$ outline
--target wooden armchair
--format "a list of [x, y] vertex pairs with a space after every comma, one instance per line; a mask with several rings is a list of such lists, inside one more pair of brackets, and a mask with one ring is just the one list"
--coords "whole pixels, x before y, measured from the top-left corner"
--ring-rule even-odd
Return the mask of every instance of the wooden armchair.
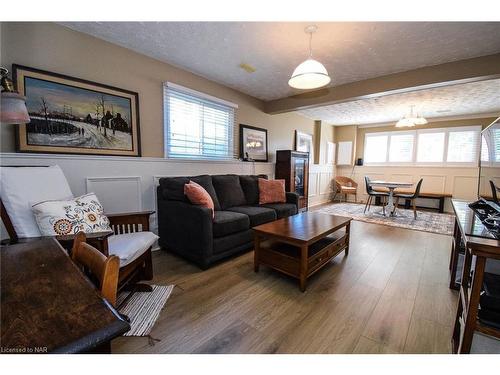
[[337, 176], [334, 180], [335, 181], [336, 191], [334, 196], [333, 199], [334, 201], [337, 194], [344, 194], [345, 196], [345, 201], [347, 201], [347, 195], [354, 195], [354, 200], [356, 203], [357, 199], [357, 189], [358, 185], [355, 181], [348, 177], [341, 176]]
[[[62, 170], [57, 166], [53, 167], [0, 167], [1, 173], [1, 186], [0, 208], [2, 220], [11, 240], [15, 242], [18, 238], [37, 237], [41, 236], [30, 208], [35, 201], [66, 199], [73, 196]], [[117, 255], [120, 260], [120, 265], [118, 281], [119, 289], [132, 287], [144, 291], [152, 290], [148, 285], [135, 283], [144, 280], [151, 280], [153, 276], [151, 245], [152, 240], [156, 240], [157, 236], [149, 231], [149, 218], [153, 211], [146, 211], [121, 214], [108, 214], [112, 231], [86, 234], [87, 242], [98, 249], [104, 256]], [[76, 235], [57, 236], [57, 238], [66, 248], [70, 249]]]
[[95, 281], [102, 297], [106, 299], [112, 305], [116, 307], [120, 259], [114, 255], [107, 257], [94, 247], [86, 243], [86, 236], [82, 231], [76, 234], [72, 249], [72, 259], [82, 270], [87, 272], [93, 281]]

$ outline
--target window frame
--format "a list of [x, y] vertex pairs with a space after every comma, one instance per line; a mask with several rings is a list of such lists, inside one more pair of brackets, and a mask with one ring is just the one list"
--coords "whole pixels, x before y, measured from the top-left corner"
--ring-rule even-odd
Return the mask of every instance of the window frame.
[[[236, 112], [238, 105], [229, 101], [224, 100], [196, 90], [194, 90], [168, 81], [163, 83], [163, 137], [164, 159], [175, 161], [200, 162], [208, 162], [212, 161], [223, 162], [233, 162], [238, 159], [235, 154], [236, 150], [235, 145], [235, 139], [236, 129], [235, 124]], [[170, 145], [168, 138], [170, 130], [170, 117], [168, 100], [169, 96], [168, 89], [183, 95], [189, 96], [196, 100], [212, 103], [220, 107], [226, 107], [232, 110], [232, 120], [229, 139], [228, 152], [227, 156], [223, 156], [219, 157], [215, 156], [191, 155], [187, 154], [185, 156], [181, 154], [172, 155], [169, 151]], [[201, 140], [204, 138], [201, 135]]]
[[[363, 151], [364, 164], [368, 166], [403, 166], [426, 167], [477, 167], [480, 161], [481, 137], [482, 126], [478, 125], [463, 126], [444, 128], [436, 128], [392, 131], [372, 132], [365, 132]], [[449, 134], [455, 132], [461, 131], [474, 131], [476, 135], [476, 142], [480, 142], [476, 146], [476, 152], [475, 159], [471, 162], [447, 162], [449, 142]], [[425, 134], [427, 133], [444, 133], [443, 161], [437, 162], [421, 162], [417, 161], [418, 151], [418, 142], [419, 134]], [[400, 135], [403, 134], [413, 134], [413, 139], [412, 160], [409, 162], [389, 162], [390, 153], [391, 139], [393, 135]], [[382, 135], [388, 136], [386, 155], [385, 162], [369, 162], [365, 157], [367, 138]]]

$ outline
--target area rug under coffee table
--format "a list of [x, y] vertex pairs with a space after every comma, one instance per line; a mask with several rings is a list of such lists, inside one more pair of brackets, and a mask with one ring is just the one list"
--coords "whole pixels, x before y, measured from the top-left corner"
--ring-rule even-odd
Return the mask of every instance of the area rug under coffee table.
[[398, 208], [396, 211], [397, 216], [393, 217], [388, 215], [384, 217], [381, 213], [383, 207], [379, 206], [371, 206], [370, 211], [364, 212], [365, 205], [352, 203], [336, 203], [320, 207], [317, 211], [331, 214], [352, 217], [353, 220], [415, 230], [441, 234], [448, 235], [452, 235], [454, 226], [455, 219], [453, 215], [437, 213], [425, 211], [417, 211], [417, 220], [414, 219], [414, 215], [412, 210]]

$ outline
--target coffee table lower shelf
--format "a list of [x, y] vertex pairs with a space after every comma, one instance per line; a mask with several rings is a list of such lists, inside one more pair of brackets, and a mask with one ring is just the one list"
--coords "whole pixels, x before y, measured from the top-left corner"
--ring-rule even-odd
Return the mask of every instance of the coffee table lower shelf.
[[276, 270], [300, 280], [300, 290], [304, 292], [306, 288], [306, 279], [318, 271], [328, 263], [333, 258], [343, 251], [348, 255], [349, 247], [349, 226], [347, 226], [345, 233], [334, 233], [326, 237], [320, 239], [312, 244], [300, 246], [271, 238], [267, 238], [259, 234], [255, 234], [255, 249], [254, 270], [258, 273], [260, 265], [268, 266]]

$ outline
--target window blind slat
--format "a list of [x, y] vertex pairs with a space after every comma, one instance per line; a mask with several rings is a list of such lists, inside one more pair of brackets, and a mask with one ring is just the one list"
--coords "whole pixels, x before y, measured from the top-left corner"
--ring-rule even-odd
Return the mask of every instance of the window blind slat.
[[225, 158], [229, 159], [234, 157], [234, 108], [205, 98], [201, 92], [199, 98], [191, 89], [188, 94], [177, 88], [164, 85], [164, 107], [165, 117], [164, 121], [165, 135], [165, 157], [184, 158]]

